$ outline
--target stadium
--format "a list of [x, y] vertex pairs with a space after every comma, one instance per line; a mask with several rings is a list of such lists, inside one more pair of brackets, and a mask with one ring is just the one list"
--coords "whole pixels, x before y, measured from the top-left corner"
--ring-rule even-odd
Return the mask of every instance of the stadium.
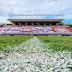
[[0, 72], [72, 72], [72, 0], [0, 0]]
[[37, 15], [31, 14], [9, 14], [8, 17], [8, 19], [6, 19], [12, 23], [9, 23], [0, 28], [0, 35], [10, 35], [11, 36], [18, 35], [33, 36], [72, 36], [72, 30], [68, 27], [70, 26], [66, 25], [63, 23], [61, 22], [65, 19], [63, 19], [63, 15], [49, 15], [51, 14], [47, 15], [45, 14], [41, 15], [43, 14], [37, 14], [39, 15], [35, 14]]

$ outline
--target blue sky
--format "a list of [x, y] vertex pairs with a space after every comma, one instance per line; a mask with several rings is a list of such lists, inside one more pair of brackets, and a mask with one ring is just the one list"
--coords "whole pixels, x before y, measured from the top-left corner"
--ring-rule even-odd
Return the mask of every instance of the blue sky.
[[63, 14], [64, 16], [64, 21], [62, 22], [68, 23], [72, 23], [72, 0], [0, 0], [0, 23], [8, 23], [7, 19], [7, 15], [10, 13], [15, 14]]
[[72, 24], [72, 20], [64, 20], [61, 22], [68, 23]]

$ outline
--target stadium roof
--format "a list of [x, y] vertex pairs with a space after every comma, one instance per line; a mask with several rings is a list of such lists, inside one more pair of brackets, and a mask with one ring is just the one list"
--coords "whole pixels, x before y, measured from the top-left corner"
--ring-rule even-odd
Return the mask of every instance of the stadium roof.
[[13, 23], [18, 22], [60, 22], [64, 20], [62, 19], [8, 19], [9, 21]]
[[8, 16], [12, 15], [13, 16], [64, 16], [61, 14], [8, 14]]
[[36, 21], [40, 22], [38, 21], [43, 22], [41, 21], [46, 22], [61, 22], [63, 19], [64, 21], [63, 16], [64, 15], [57, 15], [45, 14], [35, 14], [37, 15], [31, 14], [11, 14], [9, 15], [8, 16], [8, 20], [11, 22], [35, 22], [33, 21], [38, 22]]

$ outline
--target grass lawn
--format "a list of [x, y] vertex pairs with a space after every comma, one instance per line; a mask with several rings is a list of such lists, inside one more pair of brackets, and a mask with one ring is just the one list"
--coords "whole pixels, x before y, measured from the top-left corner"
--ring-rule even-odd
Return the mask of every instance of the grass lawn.
[[[68, 37], [62, 36], [61, 37], [55, 36], [37, 36], [38, 39], [42, 42], [48, 45], [49, 49], [52, 49], [54, 51], [52, 52], [59, 51], [65, 51], [63, 50], [71, 51], [72, 53], [72, 37]], [[23, 42], [25, 42], [34, 36], [0, 36], [0, 50], [1, 50], [7, 47], [8, 46], [14, 47], [12, 46], [20, 44]]]
[[21, 44], [21, 43], [26, 41], [31, 38], [33, 37], [31, 36], [0, 36], [0, 50], [5, 49], [3, 48], [7, 48], [7, 46], [9, 46], [13, 47], [15, 45]]
[[70, 51], [72, 52], [72, 37], [62, 36], [58, 37], [60, 36], [42, 36], [44, 37], [41, 36], [39, 37], [38, 37], [41, 41], [41, 42], [45, 43], [50, 47], [48, 48], [53, 50], [53, 52], [58, 51], [67, 51], [65, 50]]

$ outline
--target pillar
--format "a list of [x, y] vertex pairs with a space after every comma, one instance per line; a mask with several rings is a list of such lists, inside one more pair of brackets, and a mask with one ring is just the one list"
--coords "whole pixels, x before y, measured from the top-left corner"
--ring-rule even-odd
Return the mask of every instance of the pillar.
[[35, 23], [31, 23], [33, 27], [34, 24]]
[[50, 26], [52, 26], [52, 23], [50, 23]]
[[39, 26], [41, 24], [39, 23], [35, 23]]
[[58, 25], [58, 23], [55, 24]]
[[27, 25], [27, 23], [24, 24]]
[[44, 26], [46, 26], [46, 23], [44, 23]]

